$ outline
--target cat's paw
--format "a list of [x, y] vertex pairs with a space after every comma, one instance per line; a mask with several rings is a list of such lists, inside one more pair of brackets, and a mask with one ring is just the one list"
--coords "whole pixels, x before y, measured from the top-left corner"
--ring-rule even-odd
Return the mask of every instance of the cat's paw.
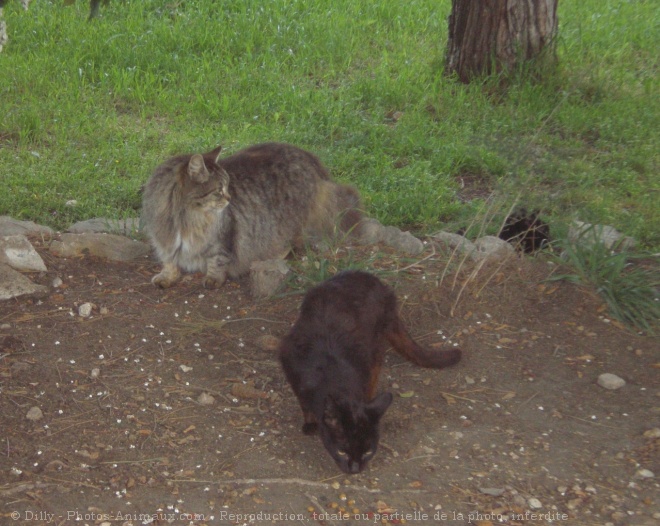
[[169, 288], [179, 279], [180, 275], [180, 270], [174, 263], [170, 262], [165, 262], [163, 268], [160, 273], [153, 277], [151, 281], [156, 286], [160, 288]]
[[168, 288], [172, 286], [176, 280], [171, 279], [170, 275], [166, 275], [162, 272], [152, 278], [151, 282], [156, 286], [160, 288]]
[[203, 281], [203, 287], [206, 289], [214, 289], [218, 288], [223, 284], [224, 280], [221, 281], [217, 278], [210, 276], [206, 275]]
[[305, 423], [302, 427], [302, 430], [303, 434], [308, 435], [312, 435], [316, 433], [318, 428], [318, 427], [317, 423], [313, 422], [309, 423]]

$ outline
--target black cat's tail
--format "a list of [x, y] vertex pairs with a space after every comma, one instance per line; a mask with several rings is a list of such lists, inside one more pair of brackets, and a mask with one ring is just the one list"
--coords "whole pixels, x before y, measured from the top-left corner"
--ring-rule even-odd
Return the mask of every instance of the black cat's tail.
[[433, 351], [423, 348], [413, 340], [399, 318], [391, 322], [385, 333], [386, 338], [396, 351], [409, 361], [416, 365], [427, 368], [439, 369], [451, 366], [459, 362], [463, 352], [457, 348], [453, 348]]

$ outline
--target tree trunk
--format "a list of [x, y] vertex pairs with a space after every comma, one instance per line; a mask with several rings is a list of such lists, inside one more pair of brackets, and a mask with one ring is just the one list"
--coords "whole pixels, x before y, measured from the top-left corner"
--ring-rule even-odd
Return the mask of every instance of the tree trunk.
[[513, 71], [522, 64], [537, 59], [548, 59], [555, 62], [554, 41], [557, 31], [557, 8], [558, 0], [452, 0], [452, 9], [449, 19], [449, 37], [447, 47], [445, 74], [456, 74], [461, 82], [468, 83], [472, 78], [496, 73]]

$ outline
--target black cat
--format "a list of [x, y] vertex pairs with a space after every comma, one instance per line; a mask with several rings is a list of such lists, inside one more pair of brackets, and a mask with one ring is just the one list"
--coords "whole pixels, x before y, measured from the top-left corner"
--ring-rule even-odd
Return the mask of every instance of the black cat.
[[392, 394], [387, 392], [376, 395], [379, 373], [389, 344], [408, 360], [423, 367], [441, 368], [453, 365], [461, 359], [461, 351], [457, 349], [430, 351], [421, 347], [411, 338], [398, 315], [396, 296], [390, 288], [373, 275], [360, 271], [345, 271], [309, 290], [303, 301], [299, 318], [280, 345], [280, 360], [287, 379], [299, 401], [304, 417], [303, 433], [312, 434], [318, 429], [324, 445], [337, 464], [344, 472], [353, 474], [362, 471], [377, 449], [379, 437], [379, 421], [392, 401]]
[[523, 207], [514, 211], [506, 218], [505, 223], [500, 232], [499, 237], [504, 240], [511, 242], [518, 248], [526, 253], [533, 253], [548, 246], [550, 242], [550, 229], [548, 224], [541, 220], [537, 211], [529, 212]]

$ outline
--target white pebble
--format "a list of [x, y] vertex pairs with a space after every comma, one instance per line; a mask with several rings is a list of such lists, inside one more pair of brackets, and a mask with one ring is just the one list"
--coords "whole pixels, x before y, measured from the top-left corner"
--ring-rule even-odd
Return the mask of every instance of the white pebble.
[[648, 479], [655, 478], [655, 474], [651, 471], [647, 469], [639, 469], [635, 474], [635, 478], [638, 479]]
[[27, 412], [26, 417], [28, 420], [35, 421], [39, 420], [43, 418], [43, 414], [42, 410], [38, 407], [34, 406]]
[[537, 499], [535, 498], [532, 498], [528, 499], [528, 501], [529, 506], [533, 509], [539, 509], [543, 507], [541, 502]]
[[600, 386], [606, 389], [611, 390], [615, 390], [625, 386], [626, 382], [621, 378], [616, 375], [609, 373], [604, 373], [599, 376], [597, 382]]
[[79, 316], [87, 318], [91, 315], [93, 307], [91, 303], [84, 303], [78, 307], [78, 312]]

